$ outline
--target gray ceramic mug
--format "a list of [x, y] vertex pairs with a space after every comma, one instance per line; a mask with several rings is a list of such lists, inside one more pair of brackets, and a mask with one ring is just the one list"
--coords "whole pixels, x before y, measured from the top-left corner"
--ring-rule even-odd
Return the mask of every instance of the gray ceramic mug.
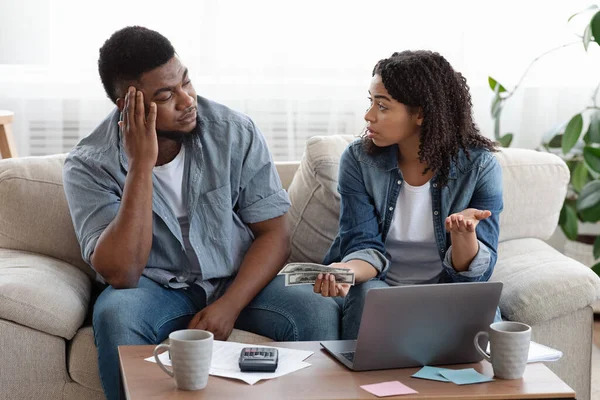
[[[491, 362], [495, 376], [502, 379], [518, 379], [522, 378], [527, 362], [531, 337], [531, 327], [524, 323], [508, 321], [503, 321], [490, 324], [489, 332], [483, 331], [476, 334], [474, 338], [474, 344], [478, 352], [486, 359]], [[490, 354], [481, 349], [479, 342], [479, 338], [483, 335], [488, 336], [490, 344]]]
[[[186, 329], [172, 332], [169, 336], [170, 344], [161, 344], [155, 347], [154, 352], [155, 359], [159, 367], [165, 372], [176, 380], [177, 387], [182, 390], [196, 390], [203, 389], [207, 385], [212, 356], [214, 335], [211, 332], [202, 330], [190, 329]], [[158, 351], [163, 348], [169, 349], [171, 361], [173, 367], [172, 371], [163, 365], [158, 357]]]

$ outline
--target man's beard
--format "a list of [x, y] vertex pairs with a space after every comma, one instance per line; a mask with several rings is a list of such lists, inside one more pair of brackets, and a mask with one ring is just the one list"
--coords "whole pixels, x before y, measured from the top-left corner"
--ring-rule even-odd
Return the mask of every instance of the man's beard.
[[196, 124], [194, 128], [190, 132], [176, 131], [160, 130], [158, 129], [156, 130], [158, 138], [168, 139], [176, 142], [181, 143], [192, 140], [196, 136], [200, 133], [200, 120], [197, 114], [196, 119]]

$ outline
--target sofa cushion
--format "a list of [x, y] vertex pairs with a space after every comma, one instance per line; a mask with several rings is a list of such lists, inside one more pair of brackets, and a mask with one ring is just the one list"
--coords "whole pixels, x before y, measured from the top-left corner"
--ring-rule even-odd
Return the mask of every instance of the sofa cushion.
[[66, 346], [63, 338], [47, 334], [0, 318], [0, 400], [31, 400], [64, 399], [63, 394], [65, 383], [68, 379], [65, 361], [65, 354]]
[[69, 344], [68, 351], [68, 357], [67, 364], [68, 372], [72, 380], [90, 389], [98, 391], [103, 391], [100, 380], [97, 357], [98, 353], [96, 348], [92, 326], [87, 325], [81, 328]]
[[283, 188], [287, 190], [289, 187], [299, 166], [299, 161], [276, 161], [275, 166]]
[[600, 279], [591, 269], [576, 261], [562, 254], [543, 241], [534, 238], [510, 240], [500, 243], [498, 250], [499, 258], [490, 281], [498, 281], [504, 283], [500, 303], [502, 315], [510, 320], [520, 321], [532, 325], [566, 315], [591, 304], [600, 297]]
[[[339, 162], [342, 153], [354, 137], [350, 136], [332, 135], [334, 136], [316, 136], [309, 139], [298, 170], [289, 187], [289, 194], [292, 205], [289, 212], [292, 228], [292, 250], [289, 262], [321, 262], [338, 231], [340, 198], [337, 189]], [[503, 170], [503, 190], [504, 210], [500, 216], [500, 241], [531, 237], [543, 239], [549, 238], [556, 228], [561, 207], [566, 193], [569, 176], [569, 171], [565, 163], [558, 157], [552, 154], [523, 149], [503, 149], [495, 154]]]
[[46, 157], [29, 157], [0, 160], [0, 230], [0, 248], [5, 248], [42, 254], [64, 261], [79, 268], [93, 279], [96, 273], [81, 259], [80, 248], [76, 238], [62, 183], [62, 168], [66, 155], [60, 154]]
[[503, 191], [504, 209], [500, 216], [500, 242], [513, 239], [533, 237], [545, 240], [551, 236], [556, 228], [561, 208], [565, 198], [570, 175], [568, 167], [558, 156], [549, 153], [523, 149], [514, 149], [508, 148], [496, 153], [503, 175]]
[[62, 261], [48, 257], [14, 250], [0, 249], [0, 319], [11, 321], [36, 330], [67, 339], [71, 339], [82, 324], [86, 315], [90, 298], [91, 284], [90, 279], [78, 269]]
[[228, 341], [251, 344], [257, 344], [269, 342], [273, 342], [273, 339], [260, 335], [252, 333], [251, 332], [237, 329], [233, 329], [232, 333], [228, 339]]
[[310, 138], [306, 143], [306, 148], [298, 169], [288, 189], [291, 202], [291, 207], [288, 214], [291, 222], [292, 248], [289, 262], [312, 262], [321, 263], [338, 230], [340, 201], [337, 186], [340, 156], [349, 143], [356, 138], [352, 136], [333, 135], [335, 136], [318, 136]]

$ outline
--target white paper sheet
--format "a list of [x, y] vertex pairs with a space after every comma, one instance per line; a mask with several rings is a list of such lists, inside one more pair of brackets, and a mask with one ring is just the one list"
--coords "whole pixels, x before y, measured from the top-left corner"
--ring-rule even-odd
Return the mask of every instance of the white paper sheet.
[[[214, 340], [213, 352], [210, 371], [210, 375], [232, 378], [241, 380], [251, 385], [263, 379], [270, 379], [282, 376], [310, 366], [311, 364], [303, 361], [310, 356], [315, 352], [277, 347], [278, 351], [278, 367], [276, 371], [271, 373], [261, 372], [240, 372], [238, 362], [241, 350], [245, 347], [273, 347], [269, 346]], [[164, 365], [171, 366], [171, 361], [168, 356], [168, 352], [164, 352], [158, 355], [160, 360]], [[144, 360], [151, 362], [156, 362], [153, 356]]]
[[[560, 359], [564, 354], [560, 351], [540, 344], [533, 341], [531, 341], [529, 350], [527, 363], [540, 362], [547, 362], [556, 361]], [[487, 351], [489, 355], [490, 352], [490, 345], [488, 342]]]
[[561, 351], [554, 349], [538, 343], [531, 341], [529, 350], [528, 359], [528, 363], [534, 362], [545, 361], [556, 361], [560, 359], [563, 355]]

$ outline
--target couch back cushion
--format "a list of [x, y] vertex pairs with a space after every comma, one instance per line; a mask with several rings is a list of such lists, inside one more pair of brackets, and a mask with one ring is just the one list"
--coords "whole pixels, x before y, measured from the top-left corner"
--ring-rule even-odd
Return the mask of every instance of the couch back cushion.
[[62, 184], [62, 168], [66, 154], [44, 157], [29, 157], [0, 160], [0, 248], [5, 248], [43, 254], [72, 264], [94, 279], [95, 273], [81, 258], [80, 249], [74, 230]]
[[288, 189], [289, 196], [292, 204], [289, 213], [292, 229], [292, 249], [289, 262], [305, 262], [309, 261], [319, 263], [323, 261], [324, 256], [338, 231], [338, 223], [340, 203], [340, 198], [337, 188], [339, 162], [342, 152], [355, 137], [342, 135], [318, 136], [308, 139], [305, 150], [298, 169]]
[[[289, 261], [294, 262], [307, 261], [320, 263], [337, 233], [339, 216], [339, 195], [337, 187], [340, 154], [355, 137], [334, 135], [313, 137], [308, 140], [299, 168], [290, 185], [289, 192], [292, 205], [289, 213], [292, 226], [292, 250]], [[500, 241], [531, 237], [546, 239], [550, 237], [556, 228], [560, 211], [566, 192], [569, 176], [569, 171], [565, 163], [556, 155], [530, 150], [509, 148], [495, 154], [503, 170], [503, 191], [504, 209], [500, 217]]]
[[535, 238], [547, 240], [556, 230], [560, 213], [567, 191], [570, 175], [569, 169], [563, 160], [554, 154], [532, 150], [514, 148], [508, 148], [496, 153], [499, 162], [502, 167], [503, 179], [503, 191], [504, 209], [500, 216], [500, 242], [516, 239]]

